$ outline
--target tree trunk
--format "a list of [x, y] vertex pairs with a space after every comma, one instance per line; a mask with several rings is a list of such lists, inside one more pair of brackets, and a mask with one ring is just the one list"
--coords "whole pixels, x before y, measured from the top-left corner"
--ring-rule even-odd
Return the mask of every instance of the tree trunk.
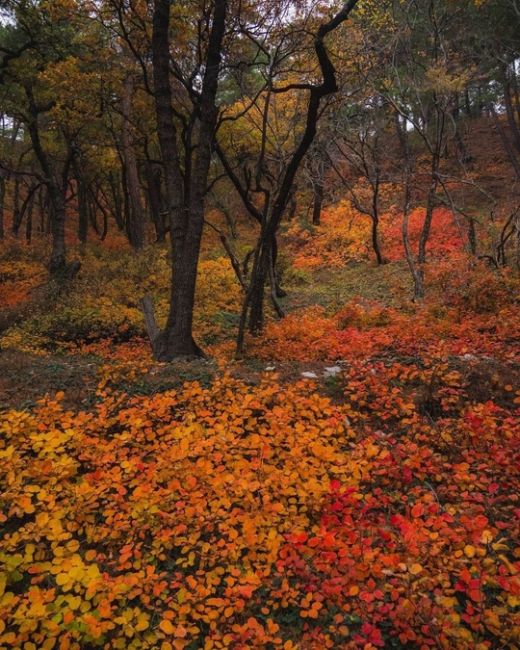
[[[323, 79], [321, 85], [310, 85], [304, 132], [285, 169], [277, 192], [272, 204], [272, 208], [262, 221], [262, 229], [257, 247], [249, 288], [244, 301], [237, 341], [237, 355], [242, 353], [247, 315], [249, 309], [249, 331], [256, 334], [263, 328], [264, 312], [264, 291], [267, 280], [271, 276], [271, 285], [276, 283], [272, 272], [274, 244], [277, 232], [290, 199], [296, 175], [304, 158], [313, 142], [317, 131], [317, 125], [320, 115], [319, 111], [322, 99], [338, 90], [335, 69], [329, 57], [325, 43], [325, 37], [343, 23], [357, 4], [357, 0], [349, 0], [333, 18], [318, 28], [314, 42], [314, 46]], [[231, 173], [230, 178], [236, 186], [238, 179]], [[244, 195], [244, 188], [239, 188], [239, 194]]]
[[384, 264], [384, 259], [382, 255], [379, 240], [379, 218], [376, 213], [372, 218], [372, 226], [371, 231], [372, 245], [376, 258], [377, 264], [380, 265]]
[[170, 0], [155, 0], [153, 18], [152, 55], [156, 113], [159, 141], [164, 165], [170, 224], [170, 232], [172, 251], [172, 283], [169, 314], [165, 328], [153, 342], [154, 354], [158, 360], [167, 361], [180, 356], [199, 356], [203, 354], [193, 338], [193, 313], [197, 272], [204, 218], [205, 197], [218, 111], [215, 104], [220, 66], [222, 44], [226, 22], [227, 0], [215, 0], [211, 30], [209, 36], [204, 75], [196, 112], [199, 122], [198, 137], [189, 179], [189, 186], [186, 192], [180, 165], [176, 130], [172, 106], [172, 94], [169, 76], [169, 36]]
[[20, 208], [20, 181], [19, 176], [15, 176], [14, 182], [13, 199], [12, 224], [12, 232], [15, 237], [18, 237], [20, 227], [22, 222], [23, 214]]
[[146, 167], [146, 181], [150, 215], [155, 227], [156, 237], [156, 242], [164, 242], [166, 237], [166, 227], [162, 207], [161, 184], [160, 169], [151, 162], [147, 160]]
[[33, 222], [33, 218], [34, 202], [35, 192], [32, 192], [29, 198], [27, 207], [26, 226], [25, 236], [27, 244], [30, 244], [32, 239]]
[[426, 261], [426, 247], [429, 239], [434, 210], [437, 184], [435, 180], [432, 181], [428, 194], [425, 217], [422, 229], [421, 230], [419, 242], [419, 247], [418, 262], [423, 265]]
[[170, 297], [170, 307], [167, 321], [164, 329], [156, 338], [153, 348], [155, 358], [160, 361], [170, 361], [175, 358], [186, 356], [204, 356], [202, 350], [194, 340], [192, 336], [194, 303], [197, 274], [197, 265], [192, 262], [197, 259], [197, 242], [193, 241], [189, 246], [184, 245], [182, 253], [177, 246], [172, 266], [172, 281]]
[[78, 239], [82, 245], [86, 244], [88, 237], [89, 207], [88, 202], [88, 192], [78, 164], [74, 162], [74, 171], [76, 179], [78, 216]]
[[128, 218], [126, 223], [128, 239], [132, 247], [137, 250], [141, 249], [144, 244], [144, 213], [141, 198], [139, 177], [136, 158], [131, 133], [131, 104], [134, 87], [133, 77], [131, 73], [126, 76], [122, 104], [123, 124], [121, 145], [125, 171], [126, 188], [128, 193]]
[[0, 172], [0, 240], [3, 240], [5, 237], [4, 214], [5, 191], [6, 187], [5, 178]]
[[113, 172], [108, 173], [108, 180], [113, 203], [113, 215], [116, 221], [119, 231], [123, 231], [125, 227], [125, 215], [123, 207], [123, 199], [121, 193], [121, 184], [118, 178], [114, 176]]
[[419, 265], [423, 265], [426, 261], [426, 247], [429, 239], [435, 206], [437, 189], [439, 181], [438, 176], [443, 137], [444, 123], [444, 117], [440, 118], [437, 111], [436, 120], [437, 131], [436, 136], [435, 147], [432, 153], [431, 168], [431, 179], [427, 197], [426, 212], [424, 223], [420, 234], [418, 256]]
[[499, 116], [497, 114], [492, 101], [489, 105], [489, 109], [494, 121], [495, 126], [501, 140], [504, 149], [506, 153], [518, 179], [520, 179], [520, 162], [515, 151], [510, 142], [505, 131]]
[[[409, 200], [405, 200], [405, 205], [403, 211], [402, 234], [405, 255], [412, 277], [414, 284], [414, 301], [421, 300], [424, 296], [424, 277], [422, 268], [415, 263], [414, 256], [410, 245], [408, 232], [409, 216]], [[408, 189], [405, 193], [409, 194]]]
[[312, 224], [316, 226], [320, 225], [321, 221], [321, 216], [324, 194], [324, 187], [323, 182], [320, 178], [314, 185], [313, 211], [312, 214]]
[[265, 288], [269, 274], [269, 266], [271, 263], [271, 256], [272, 242], [266, 237], [261, 245], [261, 248], [256, 263], [253, 268], [250, 284], [249, 315], [248, 327], [250, 334], [257, 335], [262, 331], [264, 323], [264, 314]]
[[506, 78], [503, 85], [504, 93], [504, 101], [508, 123], [510, 128], [511, 139], [515, 148], [520, 152], [520, 130], [516, 121], [515, 111], [513, 105], [511, 95], [511, 84], [508, 77], [508, 73], [506, 70]]
[[54, 276], [64, 275], [66, 270], [65, 220], [66, 216], [64, 188], [67, 182], [65, 178], [63, 187], [61, 187], [58, 178], [42, 145], [38, 125], [38, 111], [31, 88], [26, 85], [26, 92], [29, 102], [31, 116], [27, 124], [29, 133], [35, 154], [43, 171], [48, 192], [47, 193], [51, 206], [51, 222], [52, 244], [49, 266], [50, 273]]

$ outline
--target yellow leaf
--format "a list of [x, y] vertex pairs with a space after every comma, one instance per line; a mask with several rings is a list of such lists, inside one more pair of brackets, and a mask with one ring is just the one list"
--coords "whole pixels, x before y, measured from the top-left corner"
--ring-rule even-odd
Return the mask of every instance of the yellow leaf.
[[423, 569], [422, 565], [418, 564], [419, 563], [414, 563], [409, 567], [409, 571], [412, 575], [416, 575], [420, 573]]
[[70, 576], [66, 573], [59, 573], [56, 577], [56, 583], [61, 586], [65, 585], [66, 584], [70, 581]]
[[170, 635], [174, 633], [174, 629], [175, 629], [171, 622], [167, 619], [164, 619], [160, 622], [159, 627], [165, 634], [169, 634]]
[[481, 539], [482, 543], [488, 544], [492, 541], [493, 537], [493, 536], [492, 532], [488, 530], [484, 530], [482, 533]]
[[475, 553], [475, 548], [471, 545], [466, 545], [464, 548], [464, 552], [467, 557], [470, 558], [474, 557]]
[[137, 617], [137, 621], [135, 625], [135, 630], [138, 631], [142, 631], [146, 630], [149, 626], [149, 623], [146, 614], [142, 613]]

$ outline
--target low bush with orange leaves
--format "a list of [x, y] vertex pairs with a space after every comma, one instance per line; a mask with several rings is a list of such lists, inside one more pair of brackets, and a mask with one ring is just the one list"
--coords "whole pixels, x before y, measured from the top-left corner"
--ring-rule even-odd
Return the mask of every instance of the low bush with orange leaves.
[[[432, 647], [488, 650], [518, 645], [520, 590], [518, 421], [514, 409], [489, 402], [467, 405], [460, 376], [442, 364], [416, 365], [353, 362], [341, 380], [343, 399], [337, 405], [318, 393], [312, 383], [279, 384], [273, 376], [254, 386], [223, 375], [204, 388], [194, 381], [176, 390], [145, 397], [130, 396], [113, 389], [120, 375], [109, 367], [98, 388], [98, 404], [90, 411], [66, 410], [61, 398], [43, 400], [31, 411], [6, 410], [0, 420], [0, 479], [3, 486], [0, 547], [0, 646], [4, 648], [159, 648], [163, 650], [190, 648], [325, 648]], [[423, 385], [433, 386], [426, 402], [419, 393]]]

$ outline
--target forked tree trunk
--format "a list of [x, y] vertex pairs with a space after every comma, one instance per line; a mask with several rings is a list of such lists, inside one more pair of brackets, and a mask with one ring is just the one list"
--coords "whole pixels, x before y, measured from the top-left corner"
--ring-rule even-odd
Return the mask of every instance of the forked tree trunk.
[[[318, 122], [320, 115], [320, 107], [322, 99], [338, 90], [335, 69], [330, 59], [325, 43], [325, 38], [347, 19], [357, 4], [357, 0], [349, 0], [333, 18], [319, 27], [314, 42], [314, 46], [322, 75], [322, 83], [318, 85], [310, 85], [304, 132], [285, 169], [280, 186], [261, 232], [251, 276], [249, 289], [245, 297], [237, 341], [237, 355], [241, 354], [243, 350], [245, 324], [248, 310], [249, 314], [248, 328], [251, 333], [257, 334], [263, 329], [265, 290], [267, 282], [271, 277], [271, 285], [276, 284], [273, 253], [276, 249], [276, 236], [290, 198], [296, 176], [304, 158], [316, 136]], [[276, 294], [276, 287], [272, 286], [272, 295]]]
[[[66, 178], [63, 179], [63, 188], [48, 156], [41, 143], [38, 121], [39, 110], [36, 105], [31, 86], [25, 86], [26, 95], [29, 101], [30, 116], [27, 126], [34, 152], [39, 162], [45, 179], [44, 181], [47, 188], [47, 195], [50, 206], [50, 225], [52, 237], [52, 245], [49, 263], [49, 271], [52, 276], [63, 277], [67, 275], [65, 232], [65, 221], [66, 215], [65, 196]], [[77, 271], [78, 267], [75, 263], [74, 267]]]
[[152, 343], [155, 358], [162, 361], [168, 361], [181, 356], [202, 356], [202, 351], [193, 338], [193, 314], [198, 263], [204, 219], [205, 198], [218, 112], [215, 103], [218, 86], [222, 44], [226, 23], [227, 0], [215, 0], [201, 90], [195, 111], [198, 121], [198, 139], [191, 163], [188, 188], [181, 170], [170, 82], [170, 59], [169, 36], [170, 0], [155, 0], [153, 19], [152, 52], [155, 104], [159, 140], [164, 167], [172, 252], [172, 280], [169, 313], [165, 327]]

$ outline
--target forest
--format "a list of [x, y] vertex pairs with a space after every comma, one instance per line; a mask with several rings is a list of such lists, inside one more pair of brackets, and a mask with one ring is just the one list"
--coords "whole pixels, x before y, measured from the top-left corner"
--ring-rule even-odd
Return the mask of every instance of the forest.
[[262, 648], [268, 650], [516, 650], [520, 639], [520, 0], [0, 0], [0, 650], [202, 650]]

